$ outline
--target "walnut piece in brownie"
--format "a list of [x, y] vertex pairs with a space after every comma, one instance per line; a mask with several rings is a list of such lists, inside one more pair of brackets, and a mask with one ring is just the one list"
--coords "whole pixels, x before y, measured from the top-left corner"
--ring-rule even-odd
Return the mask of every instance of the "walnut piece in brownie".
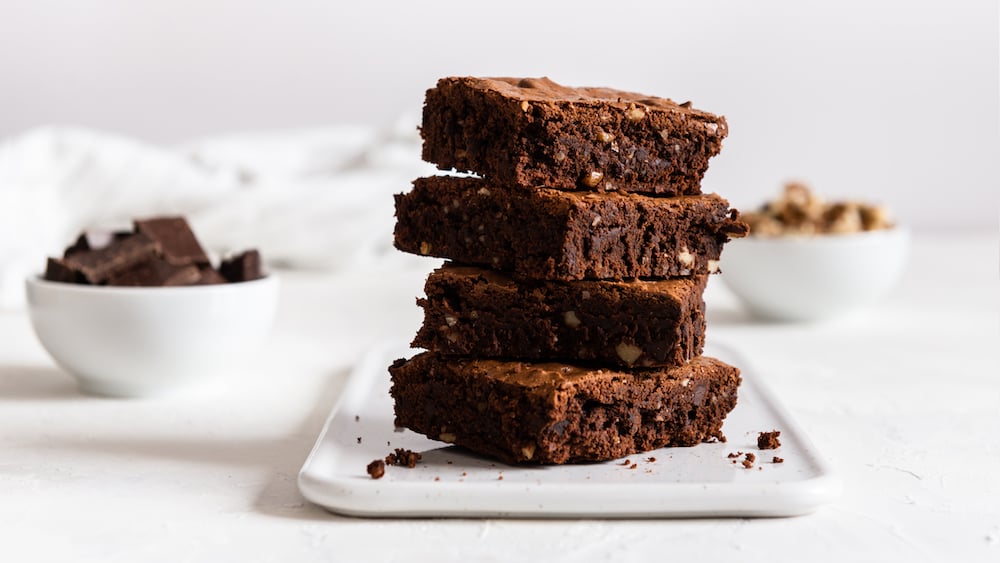
[[557, 464], [586, 461], [605, 461], [666, 446], [694, 446], [720, 433], [725, 416], [735, 407], [740, 379], [739, 370], [711, 357], [699, 356], [681, 367], [619, 370], [594, 368], [565, 364], [446, 357], [427, 351], [407, 360], [398, 360], [389, 368], [392, 378], [391, 394], [395, 401], [395, 424], [509, 463]]
[[759, 432], [757, 439], [757, 443], [758, 449], [765, 450], [778, 448], [781, 444], [779, 438], [781, 432], [778, 430], [774, 430], [769, 432]]
[[624, 367], [679, 366], [700, 354], [704, 345], [705, 325], [703, 293], [708, 279], [705, 275], [663, 280], [597, 281], [586, 280], [570, 282], [517, 280], [503, 273], [477, 267], [447, 264], [429, 275], [424, 289], [427, 296], [416, 301], [424, 310], [424, 323], [411, 346], [451, 355], [532, 360], [591, 361]]
[[473, 172], [513, 188], [530, 189], [541, 185], [554, 188], [605, 191], [624, 190], [668, 196], [700, 193], [700, 182], [712, 157], [719, 153], [728, 130], [725, 118], [692, 108], [689, 102], [678, 104], [669, 99], [605, 88], [570, 88], [546, 78], [501, 78], [445, 77], [427, 92], [420, 131], [423, 139], [423, 158], [443, 169]]
[[377, 459], [369, 463], [366, 468], [367, 472], [371, 477], [373, 479], [379, 479], [383, 477], [385, 473], [385, 461]]
[[415, 179], [413, 191], [395, 196], [396, 216], [394, 243], [398, 249], [415, 254], [438, 257], [508, 272], [519, 278], [558, 280], [660, 278], [715, 273], [724, 243], [746, 235], [748, 228], [725, 199], [715, 194], [666, 198], [635, 194], [570, 192], [549, 189], [509, 190], [476, 178], [438, 176]]

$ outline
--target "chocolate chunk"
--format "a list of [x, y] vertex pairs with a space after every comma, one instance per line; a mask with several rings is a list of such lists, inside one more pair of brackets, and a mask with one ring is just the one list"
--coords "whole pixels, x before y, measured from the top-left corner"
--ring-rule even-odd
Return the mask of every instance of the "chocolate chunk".
[[224, 266], [233, 278], [229, 280], [218, 270], [213, 268], [206, 253], [200, 245], [185, 219], [181, 217], [157, 217], [134, 221], [136, 232], [122, 231], [85, 231], [64, 251], [63, 259], [49, 258], [43, 279], [67, 283], [140, 287], [225, 284], [229, 281], [244, 281], [262, 277], [260, 255], [255, 249], [230, 259]]
[[136, 232], [144, 234], [159, 244], [165, 259], [172, 264], [179, 265], [208, 265], [210, 261], [185, 219], [181, 217], [160, 217], [143, 220], [138, 220], [134, 222]]
[[256, 280], [263, 277], [260, 255], [257, 250], [249, 250], [225, 260], [220, 265], [219, 270], [222, 276], [230, 282], [239, 282]]
[[92, 250], [86, 233], [81, 233], [73, 244], [67, 247], [63, 255], [65, 259], [75, 254]]
[[178, 265], [172, 264], [161, 258], [155, 257], [140, 263], [129, 269], [111, 276], [108, 281], [109, 286], [127, 286], [138, 287], [175, 286], [190, 285], [198, 282], [201, 278], [201, 274], [198, 268], [192, 265]]
[[63, 260], [66, 266], [82, 274], [86, 281], [92, 284], [102, 284], [115, 275], [131, 268], [142, 262], [154, 257], [160, 246], [150, 238], [142, 234], [135, 234], [114, 240], [104, 248], [83, 251], [72, 254]]
[[68, 266], [63, 260], [48, 258], [44, 279], [50, 281], [70, 283], [87, 283], [81, 274]]
[[227, 280], [215, 269], [209, 266], [199, 266], [200, 279], [195, 283], [198, 285], [214, 285], [227, 283]]

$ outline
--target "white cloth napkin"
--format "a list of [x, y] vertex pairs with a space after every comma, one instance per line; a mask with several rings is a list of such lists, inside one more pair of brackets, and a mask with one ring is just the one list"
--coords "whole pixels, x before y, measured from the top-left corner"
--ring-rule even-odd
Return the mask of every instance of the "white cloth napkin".
[[393, 194], [408, 191], [413, 178], [434, 173], [434, 167], [420, 160], [420, 142], [415, 119], [404, 118], [386, 129], [347, 126], [269, 133], [236, 134], [163, 148], [104, 132], [64, 127], [39, 128], [0, 142], [0, 308], [23, 304], [23, 278], [43, 270], [46, 256], [57, 256], [84, 229], [128, 228], [131, 218], [161, 214], [185, 214], [202, 243], [215, 255], [257, 247], [271, 266], [337, 270], [392, 256]]

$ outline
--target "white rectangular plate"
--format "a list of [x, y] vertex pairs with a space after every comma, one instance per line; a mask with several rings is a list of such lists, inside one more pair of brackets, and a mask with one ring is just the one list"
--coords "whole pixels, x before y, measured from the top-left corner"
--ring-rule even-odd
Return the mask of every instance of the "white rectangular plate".
[[[610, 462], [555, 466], [509, 466], [407, 430], [395, 432], [388, 367], [395, 358], [413, 355], [411, 350], [385, 350], [370, 354], [353, 371], [342, 395], [299, 474], [298, 485], [305, 498], [332, 511], [348, 515], [398, 517], [588, 517], [605, 518], [789, 516], [809, 513], [838, 494], [839, 484], [820, 455], [743, 359], [728, 348], [713, 346], [705, 352], [742, 369], [743, 378], [737, 406], [723, 425], [728, 443], [706, 443], [686, 448], [664, 448]], [[405, 448], [423, 454], [415, 469], [388, 465], [383, 479], [372, 479], [365, 470], [370, 461], [383, 458], [395, 448]], [[780, 449], [761, 451], [755, 445], [759, 431], [781, 430]], [[749, 469], [729, 458], [731, 452], [753, 452], [757, 462]], [[784, 463], [772, 463], [774, 455], [784, 459]]]

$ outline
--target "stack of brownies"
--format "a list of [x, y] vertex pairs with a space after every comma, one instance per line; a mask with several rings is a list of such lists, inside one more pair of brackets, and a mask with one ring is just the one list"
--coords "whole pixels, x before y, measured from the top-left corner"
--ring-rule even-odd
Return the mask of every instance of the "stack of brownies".
[[439, 176], [417, 179], [411, 192], [396, 196], [395, 244], [400, 250], [450, 260], [430, 275], [419, 303], [426, 317], [413, 345], [429, 350], [390, 366], [396, 425], [512, 463], [559, 463], [606, 460], [665, 446], [688, 446], [721, 436], [722, 421], [736, 404], [739, 369], [701, 354], [705, 337], [704, 292], [708, 274], [716, 272], [723, 243], [748, 231], [725, 199], [699, 189], [710, 158], [719, 152], [727, 130], [725, 119], [669, 100], [602, 88], [567, 88], [546, 79], [443, 78], [427, 93], [422, 123], [423, 157], [442, 169], [473, 173], [477, 176]]

